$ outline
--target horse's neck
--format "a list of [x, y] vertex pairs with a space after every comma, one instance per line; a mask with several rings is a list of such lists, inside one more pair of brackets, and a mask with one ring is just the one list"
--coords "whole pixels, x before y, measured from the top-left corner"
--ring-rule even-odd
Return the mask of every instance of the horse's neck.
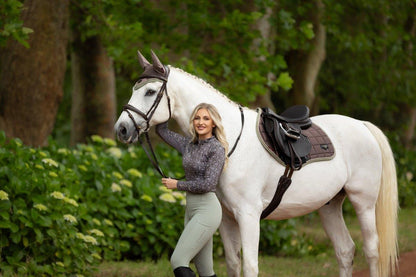
[[201, 103], [209, 103], [214, 105], [220, 113], [222, 118], [222, 122], [226, 130], [227, 136], [232, 136], [233, 130], [239, 117], [238, 106], [230, 100], [199, 79], [177, 69], [173, 68], [168, 82], [169, 88], [167, 89], [174, 92], [172, 97], [174, 98], [173, 118], [177, 121], [183, 132], [188, 130], [190, 117], [195, 106]]

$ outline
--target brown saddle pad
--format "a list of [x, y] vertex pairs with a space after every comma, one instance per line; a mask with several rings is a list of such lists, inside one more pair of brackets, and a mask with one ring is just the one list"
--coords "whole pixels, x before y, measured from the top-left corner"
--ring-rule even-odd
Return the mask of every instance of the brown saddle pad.
[[[319, 161], [330, 160], [335, 156], [335, 150], [332, 143], [330, 139], [324, 131], [316, 124], [312, 123], [312, 126], [305, 130], [302, 130], [302, 134], [308, 137], [311, 144], [311, 150], [308, 156], [306, 164]], [[286, 165], [281, 159], [278, 153], [274, 151], [271, 142], [268, 137], [263, 127], [261, 113], [261, 109], [258, 109], [257, 127], [256, 129], [258, 137], [263, 146], [277, 161], [283, 165]]]

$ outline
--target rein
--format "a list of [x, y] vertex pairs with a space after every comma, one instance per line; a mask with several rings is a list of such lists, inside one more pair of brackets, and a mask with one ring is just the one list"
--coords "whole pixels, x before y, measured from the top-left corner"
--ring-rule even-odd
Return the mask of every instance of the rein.
[[[167, 90], [167, 80], [169, 73], [169, 68], [165, 67], [166, 71], [165, 75], [145, 75], [140, 76], [139, 80], [150, 78], [155, 78], [161, 80], [163, 83], [154, 102], [148, 111], [145, 113], [141, 111], [135, 107], [129, 104], [123, 105], [123, 111], [127, 112], [128, 116], [132, 121], [138, 135], [138, 140], [140, 144], [144, 150], [148, 158], [157, 172], [164, 178], [170, 178], [166, 175], [165, 175], [159, 164], [158, 160], [152, 145], [148, 133], [149, 128], [150, 130], [150, 121], [154, 114], [162, 98], [164, 93], [165, 93], [168, 101], [169, 119], [171, 118], [171, 110], [170, 99]], [[145, 120], [146, 124], [146, 128], [143, 130], [145, 134], [146, 142], [150, 150], [150, 154], [144, 145], [139, 135], [142, 128], [137, 124], [131, 112], [135, 112]], [[239, 105], [239, 108], [241, 116], [241, 127], [240, 132], [232, 148], [227, 155], [227, 157], [230, 157], [236, 148], [239, 141], [241, 137], [244, 126], [244, 114], [243, 109], [241, 105]], [[182, 179], [186, 176], [179, 178]]]

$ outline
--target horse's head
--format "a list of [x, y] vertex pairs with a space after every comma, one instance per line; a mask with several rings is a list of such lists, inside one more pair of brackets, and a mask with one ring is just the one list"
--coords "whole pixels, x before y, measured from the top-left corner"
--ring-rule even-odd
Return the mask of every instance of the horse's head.
[[132, 90], [132, 95], [127, 105], [123, 106], [123, 111], [115, 125], [115, 129], [118, 139], [124, 143], [132, 143], [136, 141], [142, 132], [146, 132], [154, 125], [168, 120], [171, 115], [171, 106], [170, 99], [167, 92], [167, 82], [169, 74], [169, 68], [163, 65], [152, 50], [152, 64], [149, 63], [139, 51], [138, 53], [139, 61], [144, 70]]

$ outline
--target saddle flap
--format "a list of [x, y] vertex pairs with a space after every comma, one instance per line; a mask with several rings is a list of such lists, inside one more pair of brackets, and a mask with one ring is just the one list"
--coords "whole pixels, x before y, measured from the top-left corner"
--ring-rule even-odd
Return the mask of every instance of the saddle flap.
[[[284, 154], [287, 158], [291, 158], [294, 154], [295, 162], [297, 158], [298, 159], [304, 159], [304, 162], [306, 162], [306, 158], [309, 154], [311, 150], [311, 145], [309, 139], [305, 135], [301, 134], [300, 134], [298, 139], [294, 140], [289, 137], [287, 137], [282, 129], [280, 129], [277, 134], [279, 147], [280, 147]], [[298, 163], [302, 164], [301, 160], [296, 162]]]
[[291, 117], [280, 117], [268, 108], [263, 108], [262, 116], [264, 125], [264, 129], [270, 141], [275, 152], [279, 153], [280, 158], [288, 165], [289, 165], [293, 168], [299, 169], [302, 165], [302, 164], [308, 160], [308, 156], [311, 150], [311, 145], [308, 138], [302, 134], [302, 127], [309, 126], [311, 125], [311, 121], [309, 117], [309, 109], [305, 106], [296, 106], [292, 109], [290, 108], [286, 110], [286, 115]]

